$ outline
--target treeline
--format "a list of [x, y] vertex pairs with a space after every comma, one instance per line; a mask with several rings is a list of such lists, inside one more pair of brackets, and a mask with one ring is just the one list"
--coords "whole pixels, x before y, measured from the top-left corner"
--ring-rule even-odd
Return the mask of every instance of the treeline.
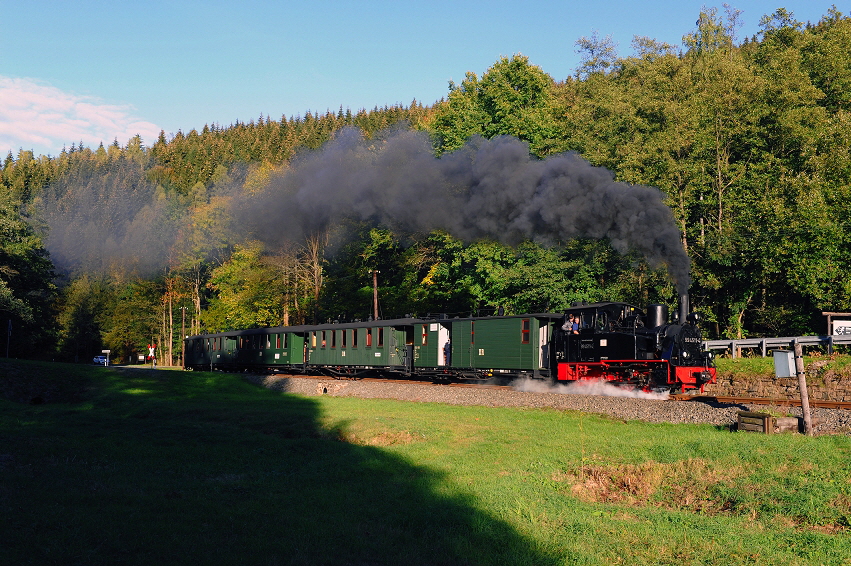
[[[371, 316], [374, 279], [379, 286], [380, 315], [487, 312], [503, 306], [508, 312], [559, 310], [574, 301], [621, 300], [675, 304], [677, 295], [665, 272], [653, 269], [636, 253], [618, 254], [607, 241], [573, 240], [546, 246], [528, 242], [512, 247], [490, 241], [464, 243], [446, 233], [407, 234], [369, 222], [340, 218], [331, 229], [296, 240], [275, 242], [246, 233], [234, 220], [233, 208], [283, 178], [304, 153], [320, 147], [343, 127], [357, 127], [378, 146], [388, 127], [427, 131], [438, 157], [455, 151], [472, 138], [511, 135], [528, 143], [530, 153], [541, 158], [571, 150], [612, 171], [619, 181], [658, 187], [665, 193], [692, 262], [691, 304], [704, 315], [712, 336], [805, 334], [825, 331], [821, 311], [851, 311], [851, 58], [851, 20], [832, 8], [817, 24], [802, 24], [783, 8], [763, 18], [759, 36], [738, 40], [739, 13], [704, 10], [680, 49], [648, 38], [634, 38], [632, 54], [620, 57], [612, 40], [595, 35], [576, 42], [583, 61], [574, 76], [558, 82], [522, 55], [500, 59], [481, 76], [470, 73], [434, 106], [403, 106], [258, 120], [161, 137], [148, 147], [138, 138], [93, 150], [78, 144], [56, 156], [8, 155], [0, 172], [4, 237], [0, 257], [0, 309], [13, 321], [15, 352], [84, 360], [105, 346], [126, 358], [156, 341], [167, 357], [174, 357], [182, 333]], [[57, 292], [45, 247], [60, 278]], [[23, 261], [27, 253], [42, 258], [40, 264]]]

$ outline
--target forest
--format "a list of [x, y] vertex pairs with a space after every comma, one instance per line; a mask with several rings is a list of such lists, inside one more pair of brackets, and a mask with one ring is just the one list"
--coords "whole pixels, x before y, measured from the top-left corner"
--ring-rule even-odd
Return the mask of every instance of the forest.
[[[705, 7], [679, 47], [637, 36], [626, 56], [611, 39], [594, 33], [575, 42], [582, 61], [571, 77], [556, 80], [522, 54], [500, 58], [480, 76], [471, 71], [439, 101], [353, 111], [347, 109], [202, 127], [146, 141], [136, 137], [93, 148], [75, 143], [56, 156], [8, 153], [0, 169], [0, 326], [9, 329], [9, 356], [86, 362], [107, 348], [118, 361], [130, 361], [157, 343], [161, 364], [179, 363], [181, 336], [243, 328], [361, 319], [374, 315], [374, 285], [383, 319], [402, 315], [556, 312], [578, 301], [612, 300], [676, 305], [678, 285], [687, 285], [693, 310], [702, 313], [708, 337], [780, 336], [825, 333], [824, 311], [851, 312], [851, 19], [833, 8], [818, 22], [799, 22], [785, 8], [763, 16], [757, 36], [739, 38], [740, 13]], [[580, 203], [559, 209], [578, 218], [553, 231], [540, 227], [552, 207], [527, 212], [545, 181], [570, 163], [578, 179], [596, 178], [569, 202], [609, 201], [611, 190], [619, 191], [619, 218], [604, 230], [591, 221]], [[660, 248], [687, 255], [687, 277], [677, 280], [670, 258], [654, 253]], [[622, 235], [626, 224], [639, 224], [653, 243], [641, 244]], [[500, 198], [482, 192], [492, 176], [505, 185]], [[528, 194], [522, 180], [534, 173], [538, 187]], [[440, 198], [429, 187], [435, 178], [447, 187]], [[461, 202], [473, 178], [480, 193]]]

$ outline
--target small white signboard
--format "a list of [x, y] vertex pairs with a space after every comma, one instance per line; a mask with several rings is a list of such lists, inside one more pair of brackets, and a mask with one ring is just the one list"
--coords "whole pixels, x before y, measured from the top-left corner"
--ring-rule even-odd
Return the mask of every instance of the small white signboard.
[[832, 322], [832, 335], [846, 336], [851, 335], [851, 319], [834, 319]]

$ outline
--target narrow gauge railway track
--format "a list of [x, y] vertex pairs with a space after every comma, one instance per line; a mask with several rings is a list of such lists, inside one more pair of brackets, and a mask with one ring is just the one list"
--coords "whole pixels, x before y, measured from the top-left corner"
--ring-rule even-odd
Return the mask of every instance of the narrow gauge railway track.
[[[730, 405], [738, 405], [802, 406], [799, 399], [780, 399], [725, 396], [676, 394], [670, 396], [669, 400], [678, 401], [689, 401]], [[319, 380], [332, 379], [339, 381], [353, 381], [404, 384], [413, 384], [427, 386], [441, 386], [455, 388], [479, 388], [493, 390], [514, 390], [513, 386], [504, 384], [467, 382], [455, 383], [438, 383], [423, 380], [419, 381], [385, 378], [372, 378], [340, 379], [327, 376], [318, 376], [294, 375], [294, 377]], [[838, 409], [851, 410], [851, 402], [816, 400], [810, 400], [810, 407], [815, 408]]]
[[[785, 406], [801, 406], [801, 401], [797, 399], [756, 398], [746, 397], [724, 396], [698, 395], [671, 395], [671, 400], [685, 401], [712, 402], [722, 404], [735, 404]], [[810, 407], [817, 408], [840, 409], [851, 409], [851, 402], [832, 401], [820, 400], [809, 400]]]
[[[413, 384], [427, 386], [445, 386], [459, 388], [479, 388], [496, 389], [513, 390], [513, 386], [493, 383], [462, 382], [454, 383], [439, 383], [428, 380], [395, 379], [387, 378], [377, 378], [365, 377], [367, 378], [345, 379], [330, 378], [340, 381], [354, 381], [402, 384]], [[294, 377], [300, 377], [314, 379], [329, 379], [329, 376], [291, 376]]]
[[[486, 384], [464, 383], [440, 386], [429, 381], [417, 381], [371, 377], [360, 379], [337, 379], [327, 376], [305, 376], [281, 374], [255, 374], [245, 375], [247, 381], [278, 391], [309, 396], [324, 396], [357, 397], [365, 399], [395, 399], [400, 401], [427, 402], [472, 406], [533, 408], [578, 411], [584, 413], [606, 415], [626, 422], [637, 420], [658, 423], [712, 424], [724, 428], [737, 422], [738, 412], [742, 410], [759, 411], [759, 405], [751, 404], [751, 399], [705, 395], [676, 396], [672, 399], [687, 399], [700, 402], [671, 402], [658, 399], [596, 395], [556, 393], [567, 389], [542, 387], [540, 392], [516, 390], [504, 384]], [[832, 408], [812, 408], [813, 422], [816, 434], [839, 434], [851, 437], [851, 411]], [[799, 409], [791, 407], [781, 412], [798, 413]], [[774, 403], [781, 400], [765, 400]], [[840, 407], [846, 404], [835, 404]]]

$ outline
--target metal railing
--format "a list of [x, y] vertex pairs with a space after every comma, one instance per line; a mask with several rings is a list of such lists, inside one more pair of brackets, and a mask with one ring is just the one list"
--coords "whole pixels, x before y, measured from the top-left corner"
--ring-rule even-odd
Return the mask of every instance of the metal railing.
[[713, 340], [703, 341], [704, 348], [710, 350], [730, 350], [733, 358], [737, 358], [742, 348], [759, 348], [762, 356], [766, 356], [768, 349], [792, 348], [796, 342], [803, 346], [810, 345], [815, 345], [827, 348], [827, 354], [832, 353], [835, 345], [851, 345], [851, 335], [832, 335], [830, 336], [810, 336], [763, 338], [735, 339]]

